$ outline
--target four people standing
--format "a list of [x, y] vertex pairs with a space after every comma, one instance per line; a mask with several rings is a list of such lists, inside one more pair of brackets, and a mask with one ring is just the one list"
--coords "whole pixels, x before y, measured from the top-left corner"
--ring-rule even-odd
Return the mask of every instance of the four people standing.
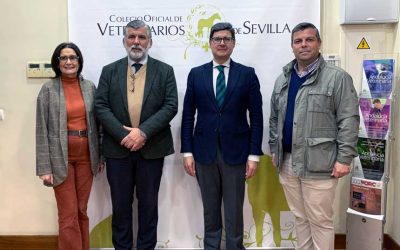
[[181, 133], [181, 151], [184, 155], [184, 168], [188, 174], [197, 178], [200, 188], [203, 202], [205, 231], [204, 240], [204, 249], [220, 249], [222, 230], [222, 224], [221, 205], [223, 200], [226, 238], [226, 250], [243, 249], [243, 206], [245, 190], [245, 178], [251, 178], [255, 173], [260, 155], [262, 155], [261, 147], [263, 128], [262, 99], [260, 91], [260, 84], [253, 68], [242, 65], [232, 60], [231, 55], [235, 46], [235, 34], [231, 23], [216, 23], [210, 30], [209, 43], [213, 56], [212, 61], [191, 70], [188, 77], [187, 86], [183, 107]]
[[[92, 106], [104, 131], [102, 146], [107, 165], [107, 177], [110, 185], [112, 204], [112, 239], [115, 249], [133, 249], [132, 206], [135, 189], [138, 202], [138, 224], [137, 249], [154, 249], [157, 241], [158, 195], [165, 156], [174, 153], [172, 136], [169, 124], [178, 111], [177, 88], [173, 68], [147, 55], [152, 44], [151, 30], [143, 21], [135, 20], [125, 26], [123, 43], [128, 55], [103, 68], [94, 101], [94, 85], [80, 76], [84, 60], [78, 47], [71, 43], [60, 44], [53, 54], [52, 65], [57, 77], [45, 84], [39, 93], [37, 111], [37, 173], [46, 185], [54, 186], [59, 214], [60, 233], [59, 249], [89, 249], [87, 206], [93, 175], [103, 167], [99, 162], [99, 136]], [[321, 40], [317, 28], [309, 23], [301, 23], [292, 30], [292, 47], [295, 59], [285, 67], [276, 81], [271, 99], [270, 134], [269, 142], [274, 165], [279, 168], [281, 180], [289, 206], [296, 218], [296, 229], [299, 249], [333, 249], [334, 234], [332, 206], [338, 179], [350, 172], [350, 163], [357, 154], [356, 147], [359, 122], [357, 95], [350, 76], [343, 70], [327, 64], [319, 54]], [[234, 29], [230, 23], [217, 23], [211, 27], [209, 43], [213, 56], [213, 61], [192, 69], [189, 73], [183, 107], [181, 134], [181, 147], [184, 168], [189, 175], [197, 178], [203, 202], [205, 231], [204, 249], [220, 249], [222, 226], [221, 206], [223, 201], [226, 238], [226, 249], [243, 249], [243, 207], [246, 179], [255, 175], [260, 155], [263, 131], [262, 97], [260, 91], [260, 84], [253, 68], [235, 62], [231, 58], [236, 42]]]

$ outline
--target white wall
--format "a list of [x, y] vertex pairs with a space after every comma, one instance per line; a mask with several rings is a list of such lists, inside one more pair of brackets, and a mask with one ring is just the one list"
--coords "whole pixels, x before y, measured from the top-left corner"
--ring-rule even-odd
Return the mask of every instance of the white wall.
[[[45, 188], [35, 174], [35, 103], [37, 94], [44, 80], [37, 80], [27, 79], [25, 74], [26, 62], [32, 60], [49, 60], [56, 45], [68, 39], [67, 8], [67, 0], [1, 0], [0, 4], [2, 29], [0, 35], [2, 46], [0, 53], [1, 66], [0, 75], [3, 79], [0, 82], [0, 108], [5, 109], [6, 119], [0, 122], [0, 175], [2, 179], [0, 183], [0, 235], [30, 235], [57, 234], [57, 218], [55, 201], [52, 189]], [[321, 0], [321, 33], [323, 42], [322, 53], [327, 54], [338, 54], [341, 58], [341, 65], [353, 76], [356, 87], [360, 87], [361, 69], [361, 61], [365, 53], [383, 53], [400, 52], [398, 25], [339, 25], [339, 0]], [[388, 195], [389, 205], [386, 232], [400, 244], [400, 218], [393, 214], [400, 209], [400, 172], [393, 165]], [[339, 184], [335, 206], [336, 217], [335, 224], [337, 233], [345, 233], [346, 227], [346, 210], [349, 198], [349, 178], [344, 178]], [[357, 50], [356, 48], [362, 37], [366, 38], [372, 50]], [[398, 154], [393, 154], [393, 163], [400, 161]], [[395, 144], [394, 152], [398, 151], [400, 145], [398, 139]], [[399, 129], [394, 134], [400, 139]]]
[[0, 39], [1, 43], [0, 56], [1, 65], [0, 70], [0, 107], [5, 110], [5, 120], [0, 122], [0, 234], [57, 234], [57, 218], [54, 195], [52, 189], [44, 187], [35, 175], [35, 125], [36, 97], [43, 80], [35, 80], [27, 79], [25, 74], [26, 62], [30, 60], [49, 60], [54, 49], [59, 42], [67, 39], [67, 1], [37, 0], [33, 1], [27, 0], [2, 0], [0, 4], [1, 14], [0, 18], [1, 26]]

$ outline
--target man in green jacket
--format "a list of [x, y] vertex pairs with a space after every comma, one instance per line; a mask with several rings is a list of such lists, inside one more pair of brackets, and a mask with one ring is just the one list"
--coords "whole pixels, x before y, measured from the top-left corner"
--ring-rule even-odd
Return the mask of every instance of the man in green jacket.
[[334, 249], [333, 204], [338, 179], [348, 174], [352, 160], [357, 154], [356, 147], [358, 136], [359, 121], [358, 100], [350, 75], [340, 68], [327, 64], [319, 53], [321, 41], [318, 29], [312, 23], [300, 23], [292, 31], [292, 39], [291, 44], [295, 59], [283, 68], [283, 72], [276, 80], [271, 99], [270, 134], [269, 144], [272, 156], [273, 164], [279, 168], [280, 181], [284, 189], [287, 201], [296, 218], [297, 249], [320, 249], [327, 250]]

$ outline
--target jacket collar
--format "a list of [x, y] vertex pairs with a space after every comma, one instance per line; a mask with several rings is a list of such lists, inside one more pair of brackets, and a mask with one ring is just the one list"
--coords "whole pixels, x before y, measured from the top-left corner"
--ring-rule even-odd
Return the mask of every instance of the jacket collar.
[[[286, 78], [290, 77], [290, 75], [294, 69], [294, 66], [296, 63], [297, 62], [295, 58], [294, 60], [293, 60], [283, 67], [283, 72]], [[318, 60], [320, 61], [319, 64], [318, 68], [312, 73], [312, 75], [316, 75], [320, 70], [326, 66], [326, 62], [320, 53]]]

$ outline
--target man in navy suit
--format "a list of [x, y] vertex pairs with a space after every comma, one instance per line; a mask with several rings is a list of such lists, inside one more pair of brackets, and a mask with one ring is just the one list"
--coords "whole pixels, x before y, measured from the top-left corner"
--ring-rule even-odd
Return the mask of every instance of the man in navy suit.
[[101, 74], [95, 100], [95, 106], [96, 114], [104, 130], [104, 135], [102, 145], [107, 167], [107, 176], [110, 187], [113, 210], [112, 219], [112, 241], [116, 250], [132, 250], [133, 245], [132, 212], [132, 206], [135, 188], [138, 202], [138, 223], [137, 250], [149, 250], [155, 248], [157, 240], [158, 206], [158, 195], [162, 173], [164, 157], [174, 153], [173, 141], [169, 123], [176, 114], [178, 104], [176, 83], [173, 68], [167, 64], [148, 56], [148, 51], [152, 44], [150, 27], [140, 20], [133, 20], [125, 26], [123, 43], [128, 55], [104, 67]]
[[221, 205], [224, 201], [224, 208], [226, 240], [226, 250], [243, 249], [243, 208], [245, 189], [245, 178], [251, 178], [255, 173], [261, 152], [263, 128], [262, 101], [259, 82], [253, 68], [242, 65], [233, 61], [230, 57], [235, 46], [235, 33], [230, 23], [217, 23], [211, 28], [209, 43], [213, 56], [213, 61], [192, 69], [189, 74], [187, 84], [182, 117], [181, 140], [181, 151], [184, 157], [184, 168], [189, 175], [197, 178], [200, 188], [203, 202], [205, 231], [204, 240], [204, 249], [220, 249], [222, 230]]

